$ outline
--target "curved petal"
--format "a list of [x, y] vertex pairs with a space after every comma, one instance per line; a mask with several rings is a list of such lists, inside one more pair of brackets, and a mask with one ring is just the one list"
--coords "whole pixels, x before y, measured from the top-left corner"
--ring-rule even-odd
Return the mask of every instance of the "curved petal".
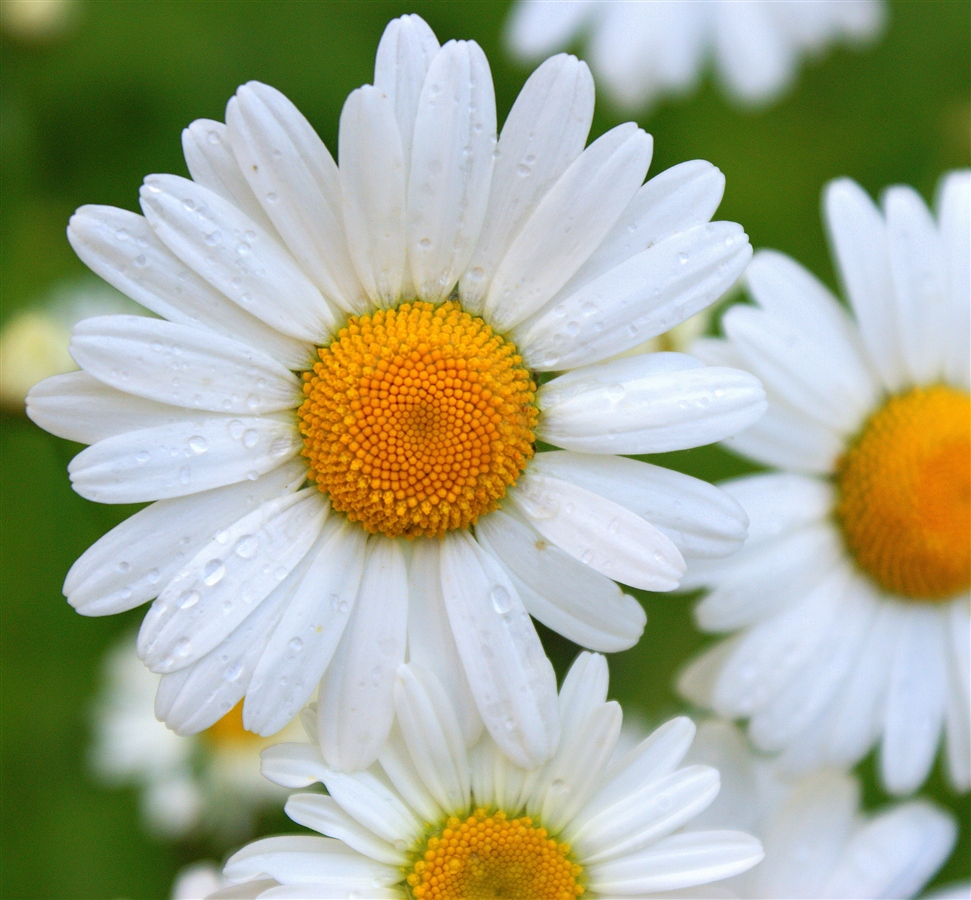
[[84, 498], [104, 503], [132, 503], [183, 496], [257, 477], [279, 466], [299, 452], [302, 442], [293, 424], [268, 417], [229, 418], [220, 416], [205, 419], [200, 422], [190, 420], [128, 432], [98, 442], [75, 456], [67, 468], [74, 488]]
[[435, 302], [447, 296], [466, 268], [480, 234], [488, 202], [496, 139], [496, 114], [491, 72], [481, 48], [476, 43], [449, 41], [432, 60], [418, 101], [407, 192], [408, 213], [407, 236], [410, 270], [418, 298]]
[[142, 316], [113, 315], [86, 319], [75, 325], [70, 346], [72, 356], [84, 370], [102, 382], [125, 392], [178, 407], [241, 415], [253, 415], [297, 407], [303, 399], [300, 381], [280, 363], [264, 352], [233, 340], [197, 328]]
[[442, 542], [441, 561], [442, 592], [459, 655], [462, 660], [476, 704], [487, 728], [495, 741], [515, 764], [528, 768], [541, 764], [552, 754], [559, 739], [556, 705], [556, 678], [531, 622], [512, 584], [497, 562], [465, 532], [450, 532]]
[[366, 549], [364, 567], [359, 592], [343, 637], [321, 683], [318, 704], [318, 733], [325, 759], [332, 768], [344, 771], [365, 769], [375, 761], [389, 733], [393, 718], [393, 687], [399, 665], [404, 662], [408, 611], [408, 584], [404, 559], [398, 543], [379, 535], [370, 537]]
[[551, 542], [600, 573], [623, 583], [647, 590], [662, 591], [675, 589], [686, 566], [680, 552], [668, 537], [625, 507], [579, 486], [531, 470], [524, 474], [507, 496], [530, 525]]

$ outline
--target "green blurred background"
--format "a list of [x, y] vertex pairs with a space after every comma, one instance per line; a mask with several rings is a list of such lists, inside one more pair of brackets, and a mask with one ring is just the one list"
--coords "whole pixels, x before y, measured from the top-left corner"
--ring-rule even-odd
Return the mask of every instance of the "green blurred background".
[[[472, 37], [484, 47], [492, 65], [501, 122], [529, 71], [507, 61], [500, 44], [506, 5], [495, 2], [259, 2], [93, 0], [79, 3], [63, 34], [32, 41], [4, 30], [2, 48], [2, 214], [0, 254], [3, 322], [23, 307], [41, 302], [54, 286], [85, 272], [64, 238], [68, 216], [82, 203], [101, 203], [137, 210], [137, 191], [143, 177], [152, 171], [185, 174], [179, 131], [195, 117], [222, 118], [226, 101], [240, 83], [256, 78], [280, 88], [302, 109], [330, 147], [335, 149], [339, 112], [347, 92], [371, 79], [376, 45], [387, 20], [406, 11], [423, 14], [441, 40]], [[14, 410], [6, 409], [2, 419], [2, 894], [3, 898], [164, 898], [179, 867], [201, 856], [219, 857], [223, 849], [203, 841], [166, 844], [147, 837], [141, 827], [134, 790], [106, 791], [91, 780], [85, 765], [90, 705], [104, 648], [141, 619], [142, 610], [104, 619], [86, 619], [70, 610], [59, 590], [68, 567], [87, 546], [133, 510], [89, 503], [72, 494], [64, 468], [78, 447], [40, 431]], [[888, 31], [874, 48], [864, 53], [838, 49], [803, 68], [796, 90], [764, 114], [741, 114], [729, 106], [709, 78], [690, 100], [661, 107], [641, 122], [656, 138], [652, 174], [685, 159], [708, 158], [727, 175], [727, 195], [717, 217], [742, 222], [755, 246], [786, 250], [832, 285], [834, 280], [819, 218], [819, 190], [829, 178], [849, 174], [872, 193], [896, 181], [914, 184], [929, 200], [941, 171], [968, 164], [971, 3], [961, 0], [892, 3]], [[670, 687], [673, 673], [707, 641], [692, 627], [690, 598], [641, 594], [650, 619], [641, 644], [612, 658], [612, 694], [650, 723], [681, 709]], [[969, 876], [969, 799], [950, 795], [938, 768], [924, 792], [960, 816], [960, 845], [936, 882]], [[743, 463], [714, 448], [662, 456], [662, 462], [714, 481], [746, 470]], [[545, 631], [543, 637], [561, 675], [577, 649]], [[601, 99], [591, 138], [621, 121], [617, 112]], [[862, 764], [868, 806], [886, 802], [874, 783], [871, 759]], [[262, 823], [269, 830], [288, 828], [280, 813]]]

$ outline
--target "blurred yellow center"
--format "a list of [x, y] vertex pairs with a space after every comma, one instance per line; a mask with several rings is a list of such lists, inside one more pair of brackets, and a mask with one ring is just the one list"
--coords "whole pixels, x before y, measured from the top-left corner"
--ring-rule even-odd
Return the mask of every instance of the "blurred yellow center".
[[419, 900], [482, 900], [500, 898], [511, 900], [573, 900], [585, 891], [579, 880], [583, 868], [572, 861], [569, 845], [550, 839], [545, 828], [537, 827], [529, 817], [509, 819], [500, 811], [489, 814], [485, 809], [478, 809], [464, 820], [454, 817], [449, 818], [444, 828], [428, 839], [426, 848], [407, 876], [407, 883], [413, 896]]
[[441, 536], [447, 531], [465, 527], [495, 507], [533, 455], [533, 429], [536, 423], [535, 386], [514, 345], [454, 303], [409, 302], [394, 309], [351, 318], [330, 345], [318, 351], [320, 361], [303, 376], [306, 399], [297, 412], [311, 479], [331, 498], [332, 505], [371, 532], [394, 536]]
[[862, 569], [885, 590], [917, 601], [942, 601], [971, 586], [971, 396], [951, 387], [939, 385], [928, 388], [916, 388], [890, 398], [883, 407], [874, 414], [839, 463], [837, 471], [838, 501], [835, 513], [849, 549]]
[[231, 745], [258, 743], [264, 740], [262, 737], [245, 729], [243, 725], [242, 709], [243, 703], [241, 701], [224, 716], [203, 732], [203, 737], [212, 744], [225, 747]]

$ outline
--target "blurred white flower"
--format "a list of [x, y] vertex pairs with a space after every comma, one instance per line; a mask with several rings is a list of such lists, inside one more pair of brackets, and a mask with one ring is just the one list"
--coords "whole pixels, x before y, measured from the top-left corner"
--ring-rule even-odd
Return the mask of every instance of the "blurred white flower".
[[138, 314], [147, 312], [120, 292], [96, 278], [86, 277], [79, 280], [57, 286], [44, 301], [14, 313], [0, 331], [0, 402], [7, 410], [23, 412], [27, 392], [38, 382], [51, 376], [78, 369], [69, 352], [72, 328], [78, 321], [93, 316], [121, 313]]
[[748, 717], [752, 740], [766, 751], [784, 751], [783, 761], [795, 769], [852, 765], [880, 743], [880, 774], [891, 793], [909, 793], [925, 782], [944, 734], [948, 772], [957, 790], [971, 786], [971, 482], [971, 171], [951, 172], [940, 181], [936, 217], [913, 188], [889, 187], [880, 210], [857, 184], [837, 179], [825, 190], [825, 217], [852, 316], [819, 281], [787, 255], [759, 250], [744, 276], [755, 305], [735, 304], [722, 319], [727, 340], [700, 339], [691, 352], [709, 363], [747, 368], [762, 379], [771, 404], [765, 417], [726, 445], [780, 472], [745, 477], [721, 484], [749, 513], [749, 537], [743, 549], [729, 560], [697, 560], [682, 583], [713, 590], [697, 607], [696, 620], [705, 631], [740, 631], [701, 657], [681, 677], [684, 694], [728, 718]]
[[205, 861], [201, 861], [185, 867], [178, 873], [174, 882], [171, 895], [171, 900], [206, 900], [212, 893], [229, 886], [229, 882], [222, 876], [220, 867], [216, 863]]
[[727, 823], [747, 829], [763, 841], [766, 857], [757, 867], [717, 885], [721, 893], [690, 892], [691, 898], [734, 897], [750, 900], [825, 900], [897, 898], [914, 898], [944, 863], [956, 841], [957, 827], [952, 815], [925, 801], [916, 799], [869, 815], [860, 812], [860, 785], [853, 775], [830, 768], [799, 776], [788, 775], [775, 760], [754, 753], [739, 730], [728, 722], [703, 722], [685, 762], [714, 766], [721, 774], [721, 791], [715, 801], [696, 820], [698, 827], [718, 828]]
[[5, 35], [26, 43], [44, 43], [65, 34], [71, 30], [78, 20], [81, 5], [80, 0], [0, 0], [0, 29]]
[[681, 96], [695, 88], [709, 57], [714, 57], [716, 73], [732, 99], [741, 106], [756, 107], [770, 103], [791, 87], [803, 56], [818, 57], [829, 45], [841, 41], [857, 45], [873, 40], [881, 30], [887, 10], [881, 0], [612, 0], [519, 0], [513, 10], [506, 38], [513, 54], [525, 60], [540, 59], [590, 34], [585, 53], [597, 77], [615, 103], [627, 110], [642, 109], [664, 96]]
[[[159, 677], [143, 667], [135, 652], [135, 636], [130, 634], [110, 648], [104, 659], [102, 687], [93, 709], [93, 740], [89, 756], [94, 773], [105, 783], [113, 786], [130, 785], [138, 787], [144, 820], [153, 833], [173, 838], [200, 831], [215, 832], [228, 841], [245, 837], [258, 810], [282, 803], [286, 793], [260, 776], [260, 753], [270, 742], [243, 729], [239, 706], [204, 732], [187, 738], [176, 734], [156, 719], [153, 707]], [[294, 738], [304, 733], [295, 722], [283, 733]]]

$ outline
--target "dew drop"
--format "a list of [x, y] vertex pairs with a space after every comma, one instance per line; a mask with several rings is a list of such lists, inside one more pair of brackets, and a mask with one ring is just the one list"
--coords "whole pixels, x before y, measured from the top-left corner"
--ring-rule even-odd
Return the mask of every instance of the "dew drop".
[[191, 478], [191, 470], [189, 466], [185, 465], [180, 469], [179, 473], [179, 477], [180, 483], [184, 484], [188, 484]]
[[261, 401], [260, 397], [256, 394], [249, 394], [246, 399], [246, 406], [251, 410], [256, 410], [260, 405]]
[[218, 145], [220, 142], [220, 137], [217, 131], [213, 130], [207, 131], [207, 140], [209, 144], [214, 145]]
[[303, 643], [301, 639], [295, 637], [289, 641], [288, 646], [289, 650], [293, 653], [297, 653], [301, 651], [303, 647]]
[[188, 638], [181, 638], [175, 645], [174, 649], [176, 654], [181, 657], [187, 657], [192, 651], [192, 644]]
[[681, 251], [678, 256], [679, 263], [683, 265], [689, 261], [689, 257], [687, 253]]
[[157, 584], [160, 579], [160, 573], [158, 569], [151, 569], [146, 575], [147, 581], [151, 584]]
[[225, 671], [223, 677], [225, 681], [231, 683], [237, 681], [241, 675], [243, 670], [243, 664], [241, 660]]
[[265, 196], [266, 201], [270, 203], [276, 203], [278, 200], [278, 195], [274, 192], [268, 192]]
[[177, 600], [177, 605], [179, 609], [189, 609], [198, 603], [200, 599], [200, 595], [197, 591], [191, 590], [182, 593]]
[[123, 601], [127, 601], [131, 599], [133, 593], [131, 589], [126, 587], [120, 591], [120, 597]]
[[149, 452], [144, 450], [137, 453], [135, 457], [136, 462], [140, 465], [142, 465], [148, 462], [150, 458]]
[[495, 612], [501, 615], [508, 613], [512, 607], [512, 600], [508, 591], [502, 585], [495, 585], [490, 592], [490, 597], [493, 608]]
[[125, 241], [130, 237], [129, 233], [126, 229], [122, 228], [116, 231], [115, 234], [116, 239], [120, 241]]
[[252, 248], [250, 244], [246, 242], [241, 242], [237, 245], [236, 250], [237, 254], [241, 256], [245, 256], [249, 254]]
[[278, 458], [287, 454], [291, 449], [291, 442], [283, 437], [272, 442], [269, 448], [270, 457]]
[[624, 396], [626, 392], [625, 387], [619, 383], [610, 384], [606, 389], [607, 398], [613, 402], [619, 402]]
[[192, 452], [198, 455], [205, 453], [208, 449], [208, 443], [206, 439], [198, 434], [189, 439], [188, 444], [189, 447]]
[[236, 543], [234, 547], [234, 553], [241, 558], [245, 559], [249, 559], [255, 556], [259, 547], [259, 541], [254, 535], [243, 535]]
[[655, 551], [653, 555], [655, 560], [662, 563], [668, 562], [665, 556], [661, 551]]
[[219, 244], [221, 239], [221, 233], [217, 230], [208, 234], [204, 236], [205, 243], [210, 246], [215, 246]]
[[253, 448], [257, 443], [259, 439], [259, 433], [254, 429], [247, 429], [242, 436], [242, 442], [245, 447], [249, 449]]
[[209, 560], [206, 564], [203, 571], [203, 582], [208, 586], [213, 586], [219, 582], [224, 576], [226, 572], [226, 568], [222, 561], [218, 558]]
[[129, 571], [131, 567], [127, 561], [120, 561], [117, 565], [117, 571], [121, 573], [125, 573]]

